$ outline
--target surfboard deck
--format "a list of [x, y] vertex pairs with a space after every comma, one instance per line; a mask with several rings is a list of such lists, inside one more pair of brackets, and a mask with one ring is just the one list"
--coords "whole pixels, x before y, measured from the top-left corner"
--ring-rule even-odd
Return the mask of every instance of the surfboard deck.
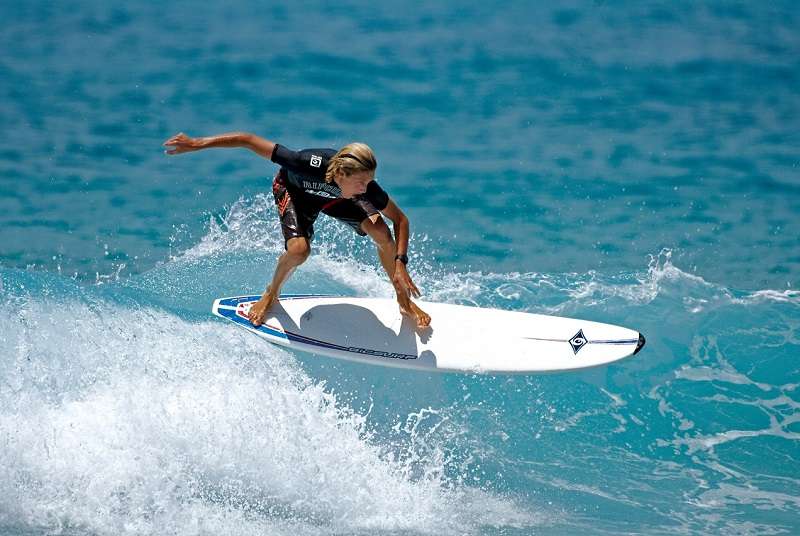
[[430, 371], [511, 374], [553, 373], [605, 365], [636, 354], [646, 342], [640, 333], [620, 326], [562, 317], [440, 303], [417, 302], [432, 318], [431, 328], [420, 329], [408, 318], [400, 314], [396, 302], [391, 299], [303, 295], [282, 295], [279, 302], [268, 311], [264, 323], [257, 328], [246, 319], [250, 308], [261, 296], [248, 295], [216, 299], [213, 304], [213, 313], [257, 334], [273, 344], [326, 356], [385, 366], [417, 369]]

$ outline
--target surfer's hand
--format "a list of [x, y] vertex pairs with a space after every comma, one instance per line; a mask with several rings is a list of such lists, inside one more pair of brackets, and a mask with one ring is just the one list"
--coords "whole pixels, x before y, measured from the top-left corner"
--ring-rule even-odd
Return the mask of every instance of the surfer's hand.
[[402, 290], [404, 294], [412, 297], [419, 298], [421, 294], [408, 273], [405, 265], [401, 261], [396, 261], [396, 266], [393, 281], [395, 287], [398, 293]]
[[181, 132], [164, 142], [164, 146], [169, 148], [164, 152], [169, 155], [173, 155], [200, 150], [203, 148], [201, 138], [192, 138]]

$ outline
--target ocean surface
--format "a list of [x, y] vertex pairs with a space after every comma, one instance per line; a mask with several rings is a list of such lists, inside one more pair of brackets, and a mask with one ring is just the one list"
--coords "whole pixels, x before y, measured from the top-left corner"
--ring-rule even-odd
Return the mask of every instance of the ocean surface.
[[[83, 2], [0, 1], [0, 535], [321, 535], [800, 534], [800, 9], [791, 1], [386, 2]], [[426, 300], [576, 317], [623, 325], [644, 332], [649, 344], [635, 358], [584, 372], [538, 376], [433, 375], [344, 362], [276, 348], [209, 314], [214, 297], [262, 291], [284, 246], [269, 186], [276, 166], [242, 149], [215, 150], [165, 157], [162, 141], [180, 131], [196, 136], [247, 130], [296, 149], [366, 141], [378, 156], [377, 179], [411, 219], [410, 271]], [[393, 293], [369, 241], [323, 216], [309, 257], [283, 291], [389, 297]]]

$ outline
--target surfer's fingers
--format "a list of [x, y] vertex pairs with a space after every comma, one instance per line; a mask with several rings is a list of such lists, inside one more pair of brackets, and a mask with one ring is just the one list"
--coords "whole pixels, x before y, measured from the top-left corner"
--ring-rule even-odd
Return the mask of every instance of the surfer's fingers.
[[164, 142], [163, 145], [168, 146], [178, 146], [182, 145], [185, 146], [189, 146], [194, 140], [182, 132], [178, 134], [173, 136]]
[[167, 150], [167, 154], [181, 154], [191, 152], [198, 150], [198, 148], [191, 145], [187, 143], [181, 143], [177, 143], [171, 144], [167, 147], [172, 147]]
[[399, 284], [398, 293], [401, 293], [408, 297], [409, 296], [411, 295], [411, 290], [404, 282]]
[[177, 143], [182, 139], [180, 134], [171, 137], [165, 141], [163, 145], [173, 145]]
[[193, 146], [188, 141], [184, 140], [169, 140], [163, 144], [164, 146], [177, 148], [189, 148]]
[[410, 295], [414, 297], [419, 298], [421, 294], [419, 290], [410, 277], [409, 276], [407, 280], [405, 283]]
[[177, 142], [172, 142], [168, 141], [163, 144], [163, 146], [168, 148], [167, 150], [168, 154], [175, 154], [183, 149], [184, 146]]

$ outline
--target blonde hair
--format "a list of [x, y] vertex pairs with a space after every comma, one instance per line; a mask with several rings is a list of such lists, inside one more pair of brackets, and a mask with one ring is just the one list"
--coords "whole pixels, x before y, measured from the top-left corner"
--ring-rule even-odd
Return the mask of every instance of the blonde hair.
[[325, 177], [326, 182], [331, 183], [338, 174], [342, 174], [346, 176], [365, 171], [370, 171], [374, 172], [377, 167], [377, 162], [374, 153], [368, 145], [359, 142], [355, 142], [342, 147], [331, 159], [328, 164]]

